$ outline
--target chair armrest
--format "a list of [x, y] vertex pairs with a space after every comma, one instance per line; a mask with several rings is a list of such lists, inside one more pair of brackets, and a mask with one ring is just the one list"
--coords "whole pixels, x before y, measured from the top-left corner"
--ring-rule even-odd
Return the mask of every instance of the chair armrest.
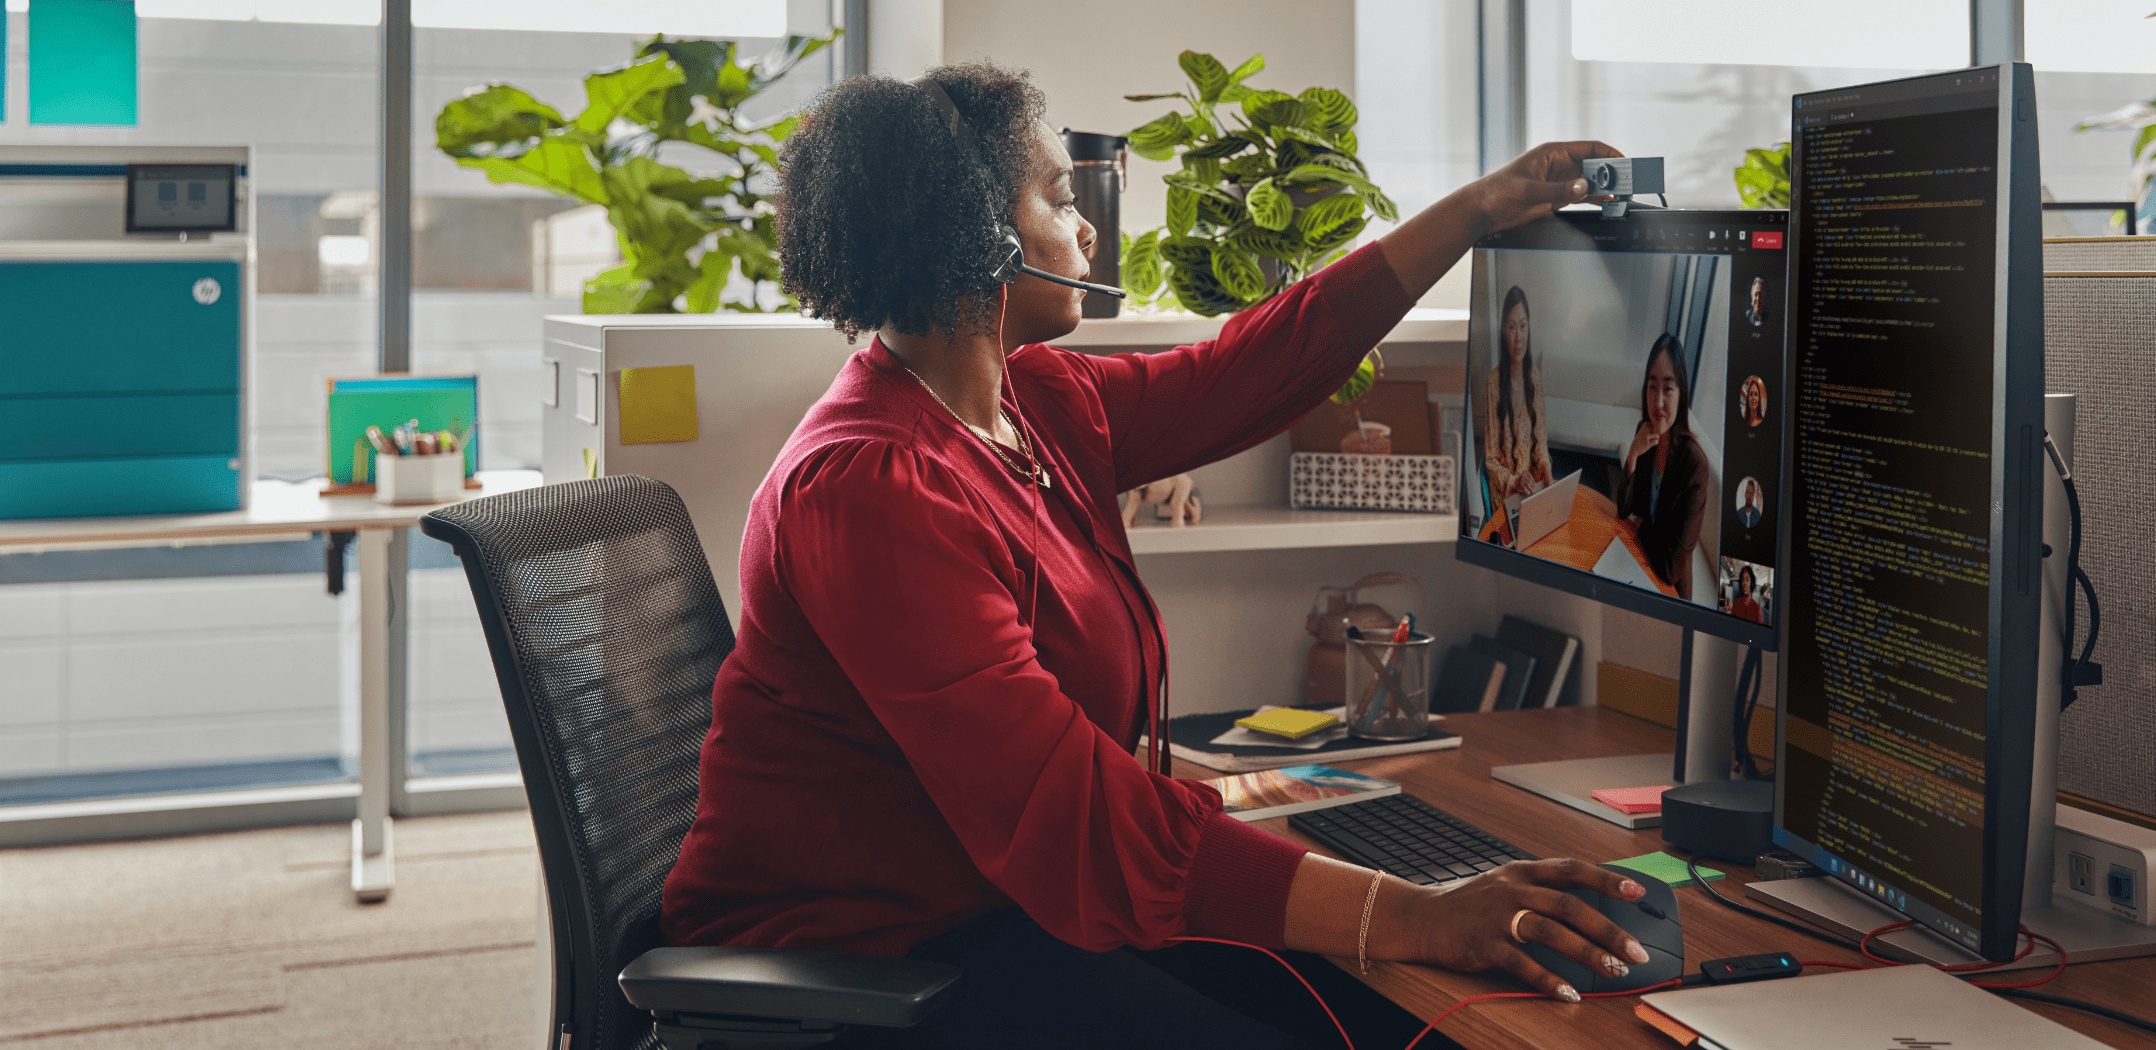
[[637, 1007], [656, 1014], [725, 1015], [897, 1027], [911, 1026], [926, 1017], [960, 976], [955, 967], [900, 958], [822, 951], [741, 947], [664, 947], [649, 950], [622, 970], [618, 980], [626, 999]]

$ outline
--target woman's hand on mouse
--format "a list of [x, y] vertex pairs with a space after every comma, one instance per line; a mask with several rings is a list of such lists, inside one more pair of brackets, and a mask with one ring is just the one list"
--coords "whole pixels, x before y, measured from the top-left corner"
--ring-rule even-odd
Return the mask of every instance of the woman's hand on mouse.
[[1512, 862], [1427, 898], [1410, 930], [1399, 931], [1420, 941], [1408, 956], [1463, 972], [1503, 969], [1548, 996], [1569, 1002], [1578, 1002], [1578, 991], [1533, 960], [1512, 937], [1514, 915], [1526, 911], [1517, 924], [1520, 939], [1539, 942], [1595, 970], [1614, 975], [1626, 973], [1631, 963], [1646, 963], [1649, 957], [1636, 940], [1569, 890], [1579, 886], [1619, 900], [1636, 901], [1646, 892], [1638, 883], [1601, 867], [1569, 859]]

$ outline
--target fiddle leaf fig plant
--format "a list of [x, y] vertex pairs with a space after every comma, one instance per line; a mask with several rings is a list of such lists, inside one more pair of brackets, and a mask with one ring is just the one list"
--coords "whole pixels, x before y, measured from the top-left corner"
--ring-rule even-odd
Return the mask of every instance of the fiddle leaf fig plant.
[[[625, 261], [585, 284], [582, 306], [586, 313], [762, 312], [766, 288], [779, 280], [774, 214], [768, 195], [781, 144], [800, 122], [797, 115], [757, 124], [743, 114], [742, 107], [806, 57], [832, 44], [839, 32], [826, 37], [791, 36], [774, 52], [744, 63], [733, 41], [669, 40], [660, 35], [639, 46], [630, 64], [586, 77], [586, 108], [572, 119], [513, 85], [493, 84], [446, 105], [436, 119], [437, 146], [461, 166], [479, 169], [493, 182], [528, 184], [589, 205], [605, 207]], [[700, 174], [657, 160], [661, 147], [674, 141], [703, 148], [717, 163], [714, 174]], [[748, 295], [724, 295], [736, 273], [749, 284]]]
[[1132, 102], [1177, 99], [1186, 104], [1130, 131], [1130, 149], [1149, 160], [1180, 162], [1179, 169], [1163, 177], [1168, 186], [1164, 226], [1122, 239], [1121, 282], [1140, 305], [1175, 305], [1207, 317], [1233, 313], [1261, 302], [1342, 255], [1372, 215], [1388, 221], [1398, 218], [1395, 205], [1372, 181], [1356, 153], [1356, 106], [1339, 90], [1314, 86], [1295, 96], [1249, 86], [1245, 81], [1265, 68], [1263, 55], [1256, 55], [1231, 70], [1212, 55], [1185, 50], [1178, 61], [1188, 82], [1183, 92], [1124, 96]]

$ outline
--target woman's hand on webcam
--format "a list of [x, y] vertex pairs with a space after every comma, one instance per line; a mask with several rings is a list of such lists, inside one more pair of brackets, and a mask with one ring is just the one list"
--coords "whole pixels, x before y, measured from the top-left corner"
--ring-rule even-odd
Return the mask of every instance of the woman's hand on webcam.
[[1458, 190], [1405, 221], [1378, 241], [1407, 298], [1420, 298], [1486, 233], [1519, 225], [1586, 198], [1588, 186], [1581, 171], [1582, 159], [1621, 156], [1620, 152], [1600, 142], [1547, 143], [1526, 152], [1502, 168]]
[[1589, 187], [1580, 169], [1583, 159], [1621, 157], [1621, 152], [1599, 141], [1548, 142], [1528, 150], [1503, 167], [1472, 184], [1480, 206], [1487, 233], [1518, 226], [1587, 197]]
[[1414, 932], [1422, 942], [1410, 950], [1409, 956], [1462, 972], [1503, 969], [1549, 997], [1578, 1002], [1578, 991], [1533, 960], [1512, 936], [1514, 916], [1525, 910], [1516, 927], [1521, 940], [1543, 944], [1599, 972], [1622, 976], [1631, 964], [1649, 961], [1643, 947], [1610, 920], [1566, 890], [1580, 886], [1620, 900], [1636, 900], [1645, 894], [1642, 886], [1607, 869], [1570, 858], [1509, 863], [1428, 898]]

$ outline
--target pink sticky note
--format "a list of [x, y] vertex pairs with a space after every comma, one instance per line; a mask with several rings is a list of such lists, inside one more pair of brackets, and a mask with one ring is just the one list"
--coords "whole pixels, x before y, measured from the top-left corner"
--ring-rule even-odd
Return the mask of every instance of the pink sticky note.
[[1626, 814], [1633, 814], [1660, 811], [1662, 793], [1669, 790], [1669, 786], [1646, 786], [1640, 787], [1594, 790], [1589, 797]]

